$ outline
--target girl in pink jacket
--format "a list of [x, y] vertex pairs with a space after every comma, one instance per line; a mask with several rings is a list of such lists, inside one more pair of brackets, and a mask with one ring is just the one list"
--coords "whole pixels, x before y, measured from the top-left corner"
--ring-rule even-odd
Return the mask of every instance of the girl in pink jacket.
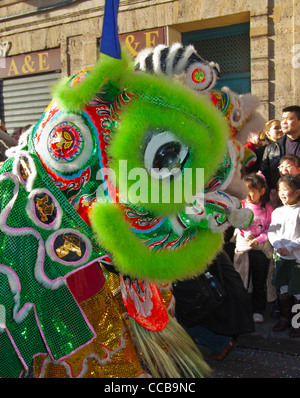
[[268, 240], [268, 231], [271, 220], [271, 215], [273, 211], [273, 207], [269, 202], [268, 188], [264, 177], [260, 174], [253, 173], [246, 176], [245, 180], [248, 190], [247, 198], [241, 202], [243, 207], [253, 210], [254, 218], [252, 224], [248, 229], [236, 229], [235, 233], [236, 239], [236, 244], [234, 258], [234, 264], [235, 268], [240, 274], [243, 280], [245, 287], [249, 288], [250, 280], [252, 283], [252, 295], [253, 317], [255, 322], [264, 322], [263, 313], [265, 310], [267, 299], [267, 280], [270, 264], [270, 260], [272, 259], [273, 249]]

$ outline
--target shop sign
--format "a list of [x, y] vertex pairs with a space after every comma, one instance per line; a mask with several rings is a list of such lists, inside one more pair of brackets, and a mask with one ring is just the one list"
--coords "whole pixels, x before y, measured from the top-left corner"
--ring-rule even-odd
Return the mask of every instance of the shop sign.
[[56, 48], [32, 53], [22, 54], [5, 58], [5, 63], [2, 64], [0, 68], [0, 78], [5, 78], [25, 76], [26, 75], [43, 73], [62, 69], [61, 68], [61, 62], [60, 49]]
[[154, 47], [160, 44], [165, 44], [165, 27], [158, 28], [149, 30], [139, 31], [119, 35], [120, 42], [125, 43], [131, 54], [134, 58], [143, 48], [148, 47]]

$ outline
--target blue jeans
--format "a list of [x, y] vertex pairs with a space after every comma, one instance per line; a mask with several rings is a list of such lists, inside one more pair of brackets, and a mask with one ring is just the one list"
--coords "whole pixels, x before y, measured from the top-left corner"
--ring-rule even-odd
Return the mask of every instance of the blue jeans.
[[191, 337], [197, 339], [208, 348], [212, 351], [217, 354], [221, 353], [229, 343], [231, 341], [231, 337], [218, 334], [215, 333], [199, 325], [189, 328], [188, 328], [183, 325], [181, 325]]

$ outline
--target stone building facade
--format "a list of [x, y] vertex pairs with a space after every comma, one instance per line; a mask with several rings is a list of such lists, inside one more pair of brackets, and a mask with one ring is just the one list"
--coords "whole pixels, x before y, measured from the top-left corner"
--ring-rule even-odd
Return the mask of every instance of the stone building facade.
[[[125, 43], [133, 55], [145, 46], [181, 42], [188, 42], [190, 37], [214, 37], [211, 33], [220, 32], [219, 37], [208, 43], [206, 47], [212, 48], [216, 40], [222, 40], [222, 32], [233, 31], [245, 26], [249, 49], [249, 67], [245, 78], [249, 80], [250, 91], [261, 99], [260, 111], [266, 119], [280, 118], [282, 106], [300, 104], [300, 3], [296, 0], [209, 0], [120, 0], [118, 19], [120, 40]], [[20, 1], [10, 0], [1, 0], [0, 5], [0, 89], [1, 117], [10, 129], [25, 124], [34, 122], [37, 116], [29, 116], [28, 108], [33, 109], [33, 105], [24, 105], [26, 97], [32, 92], [31, 85], [52, 84], [60, 76], [71, 75], [84, 68], [92, 67], [97, 59], [104, 9], [104, 0], [71, 0], [67, 1], [43, 0]], [[243, 45], [237, 41], [231, 49], [225, 51], [226, 62], [230, 64], [232, 55]], [[42, 100], [35, 99], [36, 108], [44, 106], [43, 101], [49, 101], [46, 97]], [[21, 95], [21, 88], [25, 92]]]

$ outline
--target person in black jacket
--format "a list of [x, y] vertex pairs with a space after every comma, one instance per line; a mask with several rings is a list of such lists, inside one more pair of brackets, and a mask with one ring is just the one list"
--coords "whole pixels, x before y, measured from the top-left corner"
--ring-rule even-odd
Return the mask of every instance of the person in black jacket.
[[250, 333], [255, 331], [253, 320], [251, 298], [244, 286], [239, 273], [235, 270], [227, 253], [223, 250], [206, 270], [212, 276], [217, 284], [216, 289], [210, 295], [201, 276], [191, 279], [177, 282], [173, 284], [173, 294], [175, 298], [175, 316], [177, 320], [184, 328], [196, 341], [203, 344], [213, 352], [209, 355], [216, 360], [220, 360], [224, 359], [234, 346], [237, 338], [240, 334]]
[[282, 138], [275, 142], [269, 143], [265, 148], [261, 165], [261, 170], [265, 177], [270, 190], [275, 189], [280, 176], [278, 168], [280, 159], [284, 154], [292, 154], [300, 157], [300, 106], [290, 106], [283, 108], [281, 127], [284, 134]]

